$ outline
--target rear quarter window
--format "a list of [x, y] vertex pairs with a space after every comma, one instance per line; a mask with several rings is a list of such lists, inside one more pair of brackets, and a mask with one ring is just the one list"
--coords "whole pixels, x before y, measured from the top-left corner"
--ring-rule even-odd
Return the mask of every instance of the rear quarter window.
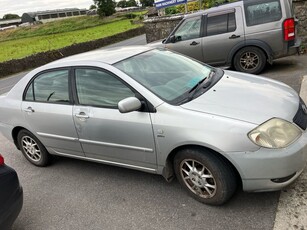
[[245, 1], [244, 4], [246, 22], [247, 26], [251, 26], [263, 24], [271, 22], [278, 21], [282, 18], [282, 11], [281, 9], [280, 0], [266, 0], [258, 1], [260, 0], [256, 1]]

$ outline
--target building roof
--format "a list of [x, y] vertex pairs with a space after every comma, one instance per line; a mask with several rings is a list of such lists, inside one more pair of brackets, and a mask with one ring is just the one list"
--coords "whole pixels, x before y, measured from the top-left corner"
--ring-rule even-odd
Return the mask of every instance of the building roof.
[[17, 19], [13, 19], [5, 20], [0, 20], [0, 25], [4, 24], [19, 23], [21, 22], [21, 18]]
[[32, 17], [34, 18], [35, 17], [38, 15], [44, 15], [49, 14], [62, 13], [66, 12], [79, 11], [85, 11], [83, 10], [87, 11], [86, 9], [72, 8], [66, 8], [64, 9], [49, 10], [43, 11], [32, 12], [28, 12], [24, 13], [27, 14]]

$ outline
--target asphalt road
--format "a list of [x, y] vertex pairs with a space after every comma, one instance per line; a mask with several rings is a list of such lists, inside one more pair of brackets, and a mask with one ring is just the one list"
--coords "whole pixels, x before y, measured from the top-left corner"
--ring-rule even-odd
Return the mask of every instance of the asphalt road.
[[14, 225], [13, 229], [29, 229], [33, 230], [50, 229], [148, 229], [155, 229], [159, 230], [164, 229], [222, 229], [272, 229], [278, 200], [280, 193], [245, 193], [238, 191], [231, 201], [221, 207], [212, 207], [204, 205], [191, 198], [182, 190], [177, 181], [167, 184], [161, 176], [110, 166], [66, 158], [56, 158], [51, 166], [44, 168], [39, 168], [28, 163], [22, 155], [11, 143], [1, 137], [0, 153], [4, 155], [7, 163], [17, 170], [24, 190], [24, 206], [17, 220]]
[[[127, 229], [235, 229], [273, 229], [275, 215], [280, 192], [264, 193], [245, 193], [238, 191], [229, 203], [221, 207], [213, 207], [201, 204], [189, 197], [176, 180], [168, 185], [161, 176], [110, 166], [66, 158], [56, 157], [51, 166], [44, 168], [36, 167], [27, 162], [20, 152], [0, 134], [0, 153], [6, 158], [6, 163], [16, 169], [24, 189], [24, 206], [13, 227], [14, 230], [19, 229]], [[291, 86], [299, 92], [302, 76], [307, 74], [305, 66], [307, 62], [307, 55], [288, 58], [277, 61], [262, 74], [265, 76], [280, 80]], [[0, 93], [4, 93], [19, 80], [25, 73], [0, 80]], [[137, 42], [143, 41], [141, 37], [136, 37]], [[129, 44], [134, 44], [133, 40], [128, 40]]]

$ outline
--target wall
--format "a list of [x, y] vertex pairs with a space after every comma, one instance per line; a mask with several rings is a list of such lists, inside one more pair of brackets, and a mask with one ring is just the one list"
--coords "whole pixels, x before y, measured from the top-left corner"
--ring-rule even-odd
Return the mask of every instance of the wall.
[[[166, 38], [169, 34], [176, 26], [179, 23], [183, 16], [179, 15], [177, 16], [166, 17], [166, 16], [162, 17], [150, 18], [144, 21], [147, 41], [147, 43]], [[302, 38], [303, 44], [306, 48], [307, 46], [307, 0], [293, 0], [293, 5], [296, 16], [299, 20], [298, 32], [300, 37]]]
[[183, 17], [183, 15], [176, 15], [178, 16], [173, 16], [169, 17], [165, 16], [163, 17], [159, 17], [149, 18], [144, 21], [144, 24], [147, 42], [148, 43], [166, 38], [176, 26], [180, 21]]
[[48, 63], [55, 60], [68, 56], [96, 49], [118, 42], [143, 34], [144, 34], [144, 26], [139, 28], [133, 29], [125, 32], [108, 37], [88, 42], [81, 43], [62, 48], [62, 49], [39, 53], [24, 58], [0, 63], [0, 78], [5, 76], [24, 71], [25, 70], [38, 67]]
[[298, 34], [301, 38], [303, 43], [304, 48], [306, 49], [307, 45], [307, 0], [294, 0], [293, 3], [293, 5], [296, 17], [299, 19]]

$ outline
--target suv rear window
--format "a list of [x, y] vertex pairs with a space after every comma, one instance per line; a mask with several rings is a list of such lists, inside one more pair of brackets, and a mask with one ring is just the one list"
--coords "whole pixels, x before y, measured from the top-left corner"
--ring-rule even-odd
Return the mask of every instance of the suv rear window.
[[254, 1], [246, 1], [244, 2], [245, 14], [247, 26], [252, 26], [271, 22], [278, 21], [282, 18], [282, 14], [281, 9], [280, 0], [260, 0], [262, 1], [256, 0], [252, 0]]

